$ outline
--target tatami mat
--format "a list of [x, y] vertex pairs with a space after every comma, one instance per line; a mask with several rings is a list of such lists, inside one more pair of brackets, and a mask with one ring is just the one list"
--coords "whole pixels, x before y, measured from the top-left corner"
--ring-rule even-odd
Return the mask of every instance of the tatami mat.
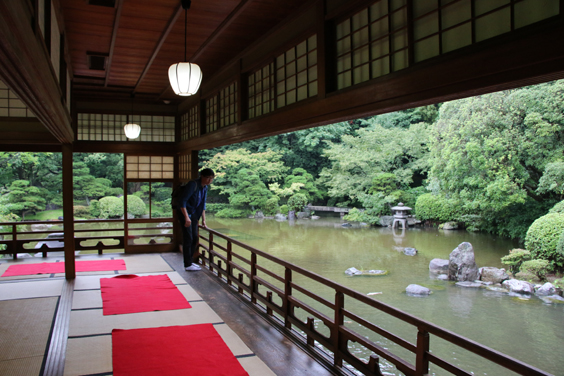
[[28, 281], [4, 283], [0, 283], [0, 300], [23, 299], [56, 296], [60, 296], [64, 280], [62, 279], [45, 279], [38, 281]]
[[41, 368], [43, 360], [43, 356], [34, 356], [28, 357], [4, 361], [0, 361], [0, 375], [5, 376], [22, 376], [39, 375]]
[[24, 299], [0, 301], [0, 362], [29, 357], [44, 356], [46, 347], [56, 308], [58, 298], [52, 297], [50, 298]]
[[215, 323], [223, 321], [205, 302], [193, 302], [190, 309], [136, 313], [132, 314], [116, 315], [103, 316], [102, 309], [79, 311], [72, 311], [71, 315], [69, 331], [69, 337], [90, 335], [95, 334], [109, 334], [115, 328], [123, 329], [146, 328], [165, 326], [184, 325], [188, 325], [204, 323]]
[[237, 359], [241, 365], [247, 372], [251, 376], [276, 376], [274, 372], [259, 358], [256, 355], [251, 357], [246, 357]]

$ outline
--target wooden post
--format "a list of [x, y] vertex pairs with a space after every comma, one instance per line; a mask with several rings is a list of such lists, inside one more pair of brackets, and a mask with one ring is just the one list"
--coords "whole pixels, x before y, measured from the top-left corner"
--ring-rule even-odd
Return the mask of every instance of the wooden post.
[[13, 254], [13, 260], [17, 260], [17, 226], [18, 225], [14, 224], [12, 226], [12, 249], [14, 253]]
[[[238, 274], [238, 279], [241, 285], [243, 282], [243, 274], [241, 273]], [[240, 284], [238, 288], [238, 290], [239, 294], [243, 294], [244, 293], [243, 289]]]
[[292, 281], [292, 270], [286, 266], [285, 271], [285, 283], [284, 306], [284, 312], [285, 326], [287, 329], [291, 329], [291, 322], [289, 321], [289, 317], [293, 316], [293, 307], [289, 299], [292, 294], [292, 289], [291, 285]]
[[233, 277], [232, 272], [232, 268], [231, 264], [232, 260], [232, 243], [228, 240], [227, 247], [227, 258], [226, 273], [227, 283], [230, 287], [232, 284], [231, 278]]
[[64, 242], [65, 266], [65, 279], [70, 280], [75, 279], [76, 275], [75, 262], [74, 224], [73, 201], [73, 151], [72, 144], [62, 144], [62, 151], [63, 193], [63, 212]]
[[344, 316], [342, 311], [344, 307], [344, 294], [338, 290], [335, 295], [335, 303], [334, 320], [334, 324], [332, 330], [334, 359], [334, 365], [342, 368], [342, 357], [340, 356], [341, 350], [340, 348], [341, 344], [340, 326], [344, 325]]
[[310, 336], [310, 332], [313, 332], [314, 330], [314, 318], [312, 317], [308, 317], [307, 320], [307, 324], [308, 332], [306, 333], [307, 343], [310, 346], [314, 346], [314, 342], [315, 342], [312, 336]]
[[419, 375], [424, 375], [428, 374], [429, 365], [429, 361], [427, 355], [429, 350], [430, 342], [429, 333], [419, 327], [417, 337], [416, 364], [416, 373]]
[[257, 272], [256, 266], [257, 258], [256, 252], [255, 254], [254, 251], [251, 255], [251, 271], [250, 282], [251, 302], [256, 305], [257, 301], [255, 295], [257, 288], [257, 284], [255, 280], [255, 279]]
[[[267, 294], [267, 301], [268, 303], [272, 303], [272, 291], [268, 291]], [[272, 308], [271, 308], [267, 305], [266, 309], [267, 315], [272, 316], [273, 313]]]
[[[210, 271], [213, 271], [213, 255], [212, 251], [213, 247], [213, 233], [209, 232], [208, 252], [209, 256], [209, 267]], [[199, 243], [199, 237], [198, 239], [198, 245]]]

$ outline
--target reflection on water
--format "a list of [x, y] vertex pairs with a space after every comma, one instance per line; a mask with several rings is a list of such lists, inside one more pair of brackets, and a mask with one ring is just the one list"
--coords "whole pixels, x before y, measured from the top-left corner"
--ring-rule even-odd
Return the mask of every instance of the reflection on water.
[[[500, 260], [509, 250], [518, 246], [515, 242], [494, 236], [457, 231], [445, 231], [433, 229], [410, 228], [403, 232], [399, 229], [379, 228], [343, 227], [338, 218], [328, 218], [316, 221], [298, 220], [291, 223], [271, 220], [237, 219], [218, 219], [208, 216], [207, 225], [227, 235], [234, 234], [238, 240], [335, 281], [381, 301], [556, 375], [564, 375], [563, 366], [559, 362], [564, 351], [564, 304], [547, 304], [535, 296], [528, 299], [490, 290], [458, 287], [451, 282], [431, 279], [428, 267], [433, 258], [448, 259], [449, 255], [460, 243], [466, 241], [473, 244], [477, 266], [504, 267]], [[431, 347], [433, 352], [479, 375], [513, 375], [495, 365], [485, 364], [482, 360], [432, 336]], [[357, 307], [364, 317], [413, 342], [415, 338], [412, 328], [394, 319], [362, 307]], [[390, 271], [386, 277], [349, 277], [344, 272], [350, 266], [360, 270], [383, 269]], [[409, 297], [404, 290], [410, 284], [420, 284], [434, 291], [430, 296], [422, 298]], [[418, 249], [417, 256], [406, 256], [401, 251], [405, 246]], [[387, 363], [383, 367], [388, 375], [401, 374]], [[353, 344], [350, 351], [363, 358], [363, 349]], [[437, 367], [432, 367], [432, 375], [449, 374]], [[393, 347], [385, 338], [371, 338], [371, 340]], [[350, 327], [362, 334], [363, 329], [352, 323]], [[415, 358], [405, 351], [406, 359], [413, 363]]]

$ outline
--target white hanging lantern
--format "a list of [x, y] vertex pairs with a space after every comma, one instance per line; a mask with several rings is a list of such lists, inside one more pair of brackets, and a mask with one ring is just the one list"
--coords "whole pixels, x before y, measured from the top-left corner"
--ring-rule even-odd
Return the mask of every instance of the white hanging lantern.
[[186, 62], [182, 62], [171, 65], [169, 69], [169, 78], [171, 86], [177, 96], [190, 96], [196, 94], [202, 81], [202, 72], [200, 68], [197, 64]]
[[138, 138], [141, 130], [141, 127], [137, 124], [131, 123], [129, 123], [124, 126], [124, 130], [126, 137], [130, 139], [134, 139]]

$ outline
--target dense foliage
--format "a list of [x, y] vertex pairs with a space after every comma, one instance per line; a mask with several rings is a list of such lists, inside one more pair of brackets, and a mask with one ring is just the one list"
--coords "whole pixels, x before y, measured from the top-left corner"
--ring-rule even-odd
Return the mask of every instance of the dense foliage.
[[525, 248], [530, 251], [533, 259], [541, 259], [548, 260], [553, 268], [560, 268], [564, 267], [564, 254], [558, 251], [558, 245], [564, 229], [564, 214], [556, 213], [550, 213], [535, 220], [528, 230], [525, 242]]

